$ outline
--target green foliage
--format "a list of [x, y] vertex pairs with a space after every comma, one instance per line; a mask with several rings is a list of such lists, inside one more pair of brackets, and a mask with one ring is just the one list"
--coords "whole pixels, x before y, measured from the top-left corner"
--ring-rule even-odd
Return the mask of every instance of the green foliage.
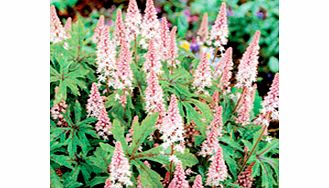
[[79, 1], [77, 0], [51, 0], [51, 4], [52, 4], [57, 8], [62, 11], [63, 10], [67, 9], [68, 7], [72, 7]]

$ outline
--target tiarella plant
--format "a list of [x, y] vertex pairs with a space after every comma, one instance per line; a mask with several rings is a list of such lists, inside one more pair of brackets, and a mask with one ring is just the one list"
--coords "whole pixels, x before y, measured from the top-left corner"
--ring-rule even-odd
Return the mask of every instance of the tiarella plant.
[[[259, 42], [262, 38], [259, 30], [252, 36], [249, 44], [238, 65], [232, 62], [233, 49], [227, 45], [230, 19], [226, 17], [226, 3], [221, 5], [217, 19], [210, 32], [206, 28], [208, 24], [206, 15], [198, 33], [200, 40], [204, 41], [206, 48], [198, 54], [193, 54], [181, 48], [177, 48], [176, 26], [170, 27], [166, 18], [158, 19], [153, 0], [147, 0], [145, 11], [141, 13], [135, 0], [131, 0], [127, 11], [116, 10], [115, 24], [109, 27], [107, 18], [100, 16], [98, 23], [91, 25], [89, 21], [80, 17], [76, 20], [68, 19], [63, 25], [57, 15], [55, 8], [51, 7], [50, 24], [51, 30], [51, 63], [50, 68], [51, 104], [50, 137], [51, 187], [98, 187], [103, 186], [107, 188], [130, 187], [168, 187], [172, 188], [233, 187], [249, 188], [253, 187], [278, 187], [278, 139], [270, 136], [267, 128], [272, 120], [278, 120], [279, 94], [279, 72], [275, 77], [267, 96], [263, 99], [258, 95], [256, 82], [259, 50]], [[212, 56], [206, 53], [207, 49], [213, 50]], [[237, 72], [232, 71], [237, 67]]]

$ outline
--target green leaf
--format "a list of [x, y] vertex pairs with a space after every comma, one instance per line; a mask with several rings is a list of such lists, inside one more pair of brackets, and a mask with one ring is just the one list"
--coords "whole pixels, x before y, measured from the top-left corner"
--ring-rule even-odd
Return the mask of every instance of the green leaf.
[[196, 126], [196, 129], [199, 130], [204, 138], [206, 137], [206, 132], [205, 134], [207, 124], [203, 121], [203, 116], [197, 112], [196, 111], [188, 102], [182, 102], [186, 110], [186, 114], [187, 122], [190, 123], [191, 121], [195, 122]]
[[72, 165], [72, 161], [68, 156], [62, 155], [58, 155], [52, 154], [51, 157], [50, 157], [52, 161], [60, 165], [60, 166], [64, 166], [71, 169], [75, 169], [74, 168]]
[[228, 168], [233, 176], [235, 180], [236, 178], [237, 180], [237, 172], [238, 166], [235, 160], [231, 157], [230, 158], [230, 154], [229, 156], [227, 152], [225, 155], [224, 153], [224, 159], [228, 167]]
[[254, 115], [251, 117], [254, 118], [258, 113], [259, 115], [261, 108], [262, 110], [262, 97], [260, 96], [259, 95], [258, 91], [256, 91], [253, 105], [254, 105], [253, 110]]
[[178, 28], [178, 33], [179, 37], [184, 37], [188, 29], [188, 25], [189, 27], [188, 23], [187, 18], [184, 14], [180, 14], [180, 16], [179, 16], [177, 21], [178, 23], [177, 22]]
[[77, 145], [78, 145], [80, 141], [77, 135], [77, 132], [75, 131], [71, 131], [70, 136], [66, 141], [68, 145], [68, 151], [70, 158], [74, 158], [77, 153]]
[[146, 166], [143, 162], [139, 161], [133, 161], [133, 163], [136, 167], [138, 170], [141, 177], [141, 180], [143, 187], [148, 188], [159, 188], [163, 187], [161, 183], [162, 178], [158, 173], [154, 171], [150, 168]]
[[98, 176], [96, 177], [90, 181], [89, 186], [92, 187], [93, 187], [100, 184], [104, 184], [104, 183], [108, 177], [109, 176]]
[[185, 166], [191, 167], [193, 166], [199, 162], [197, 158], [196, 159], [195, 155], [191, 153], [186, 149], [184, 152], [185, 153], [177, 152], [174, 154], [180, 161], [181, 159], [181, 161], [184, 167]]
[[134, 132], [132, 140], [132, 144], [131, 148], [132, 148], [131, 152], [135, 153], [140, 145], [144, 142], [147, 137], [151, 135], [156, 129], [155, 125], [157, 121], [158, 117], [158, 113], [154, 113], [156, 114], [149, 115], [145, 118], [141, 124], [140, 126], [138, 122], [134, 122], [133, 124], [133, 128]]
[[171, 148], [167, 148], [165, 151], [162, 145], [159, 146], [155, 147], [146, 151], [136, 154], [135, 157], [139, 159], [145, 159], [160, 163], [166, 165], [170, 163], [169, 159], [170, 149]]
[[87, 158], [87, 163], [91, 165], [93, 167], [92, 171], [96, 173], [108, 173], [108, 169], [107, 171], [108, 166], [110, 163], [112, 155], [113, 155], [114, 147], [108, 144], [102, 143], [100, 143], [100, 148], [99, 146], [93, 154], [93, 155]]
[[60, 177], [56, 174], [55, 170], [51, 167], [50, 170], [50, 187], [53, 188], [63, 188], [63, 183], [62, 185]]
[[196, 105], [198, 108], [207, 119], [208, 123], [209, 122], [213, 119], [213, 114], [209, 106], [206, 104], [197, 100], [193, 99], [191, 100], [192, 102], [192, 104]]
[[91, 145], [90, 144], [88, 139], [84, 133], [80, 131], [78, 132], [79, 140], [78, 138], [79, 142], [78, 143], [82, 150], [83, 154], [87, 155], [88, 152]]
[[100, 143], [100, 147], [104, 150], [103, 151], [109, 152], [107, 153], [112, 153], [114, 151], [114, 147], [108, 144], [104, 143]]
[[55, 97], [54, 104], [60, 103], [59, 102], [62, 100], [66, 100], [67, 95], [67, 91], [65, 83], [61, 82], [60, 82], [57, 93], [56, 92]]
[[272, 71], [274, 73], [275, 73], [279, 71], [279, 60], [275, 57], [273, 56], [269, 59], [268, 66], [271, 72]]
[[279, 148], [279, 143], [278, 139], [275, 139], [271, 140], [271, 142], [267, 142], [266, 146], [262, 149], [263, 150], [258, 151], [258, 153], [264, 155], [274, 150]]
[[81, 113], [82, 111], [81, 106], [78, 100], [76, 100], [75, 104], [74, 109], [75, 123], [77, 123], [81, 121]]
[[115, 140], [120, 142], [124, 151], [127, 151], [128, 147], [124, 134], [124, 128], [116, 118], [113, 122], [113, 125], [111, 130], [114, 138]]
[[242, 152], [243, 152], [243, 150], [241, 146], [235, 141], [228, 136], [224, 136], [219, 139], [219, 140], [227, 144], [231, 147]]

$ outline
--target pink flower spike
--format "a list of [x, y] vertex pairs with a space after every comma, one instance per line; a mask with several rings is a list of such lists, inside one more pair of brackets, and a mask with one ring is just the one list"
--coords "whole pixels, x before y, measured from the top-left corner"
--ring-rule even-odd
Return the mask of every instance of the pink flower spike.
[[99, 92], [96, 83], [93, 83], [92, 86], [89, 97], [87, 105], [87, 110], [88, 116], [90, 116], [98, 118], [100, 115], [102, 111], [105, 107], [104, 105], [103, 98], [101, 97]]
[[116, 69], [115, 52], [115, 48], [113, 42], [110, 40], [109, 35], [109, 26], [104, 26], [101, 31], [97, 45], [97, 50], [96, 54], [97, 56], [96, 60], [97, 68], [98, 78], [99, 82], [104, 82], [108, 84], [108, 86], [112, 86], [113, 84], [113, 78], [114, 70]]
[[153, 38], [157, 41], [157, 45], [159, 41], [160, 43], [160, 37], [159, 33], [160, 25], [159, 21], [157, 18], [157, 14], [156, 9], [155, 9], [153, 0], [147, 0], [146, 3], [146, 7], [144, 13], [141, 31], [142, 29], [142, 35], [143, 39], [141, 40], [142, 46], [142, 47], [146, 49], [147, 47], [148, 41]]
[[51, 42], [55, 43], [60, 42], [66, 39], [67, 37], [65, 30], [56, 12], [56, 9], [54, 5], [53, 4], [50, 8], [50, 42]]
[[134, 116], [132, 124], [127, 134], [126, 135], [126, 139], [127, 143], [130, 143], [131, 145], [133, 134], [134, 136], [134, 132], [133, 125], [137, 123], [138, 123], [138, 116], [136, 116], [138, 115]]
[[125, 20], [125, 24], [127, 32], [127, 37], [129, 42], [133, 40], [139, 35], [142, 17], [137, 5], [136, 0], [129, 0], [129, 3]]
[[185, 173], [183, 167], [181, 163], [177, 163], [179, 164], [176, 164], [176, 168], [174, 173], [174, 177], [168, 187], [169, 188], [189, 188], [189, 185], [187, 180], [186, 179]]
[[223, 122], [222, 119], [222, 107], [220, 106], [218, 106], [214, 109], [216, 110], [214, 118], [210, 125], [210, 127], [212, 127], [216, 129], [217, 131], [218, 136], [221, 137], [222, 135]]
[[165, 110], [163, 96], [163, 91], [160, 85], [159, 84], [158, 78], [155, 72], [151, 69], [149, 76], [147, 79], [147, 87], [145, 91], [145, 100], [146, 102], [145, 109], [148, 113], [152, 113], [159, 112], [159, 118], [163, 117], [165, 113]]
[[215, 155], [211, 159], [210, 158], [211, 162], [207, 176], [206, 185], [213, 186], [220, 186], [220, 182], [225, 180], [226, 179], [228, 175], [228, 171], [224, 160], [222, 148], [221, 149], [220, 145]]
[[160, 32], [161, 38], [161, 49], [160, 49], [162, 54], [162, 58], [165, 62], [169, 57], [169, 50], [171, 42], [170, 41], [170, 34], [168, 24], [166, 17], [162, 17], [161, 22]]
[[99, 136], [101, 136], [104, 140], [108, 140], [108, 136], [111, 135], [110, 128], [111, 130], [112, 125], [109, 118], [105, 108], [105, 106], [101, 111], [100, 115], [98, 117], [98, 122], [96, 123], [95, 128]]
[[177, 28], [178, 27], [174, 26], [170, 33], [170, 38], [169, 51], [169, 55], [168, 59], [169, 63], [169, 66], [172, 67], [176, 68], [176, 67], [179, 63], [178, 59], [177, 61], [176, 59], [178, 55], [177, 54], [178, 48], [177, 50], [176, 38], [176, 34]]
[[208, 34], [209, 36], [208, 31], [208, 13], [204, 13], [204, 15], [203, 15], [199, 30], [198, 31], [197, 33], [200, 38], [200, 42], [204, 43], [205, 42], [208, 40]]
[[279, 118], [279, 110], [278, 112], [279, 104], [279, 73], [276, 73], [274, 79], [273, 79], [271, 87], [267, 95], [264, 99], [262, 103], [262, 108], [261, 113], [258, 118], [253, 122], [256, 124], [269, 126], [269, 121], [274, 120], [278, 120]]
[[167, 115], [164, 117], [162, 126], [160, 128], [160, 133], [162, 133], [161, 139], [164, 141], [163, 146], [165, 149], [173, 145], [178, 142], [181, 143], [175, 147], [175, 150], [182, 152], [184, 151], [184, 135], [183, 137], [184, 131], [184, 127], [183, 120], [179, 112], [177, 100], [175, 95], [173, 94], [172, 93], [169, 107], [168, 105]]
[[202, 184], [202, 179], [201, 175], [197, 175], [194, 181], [194, 183], [192, 187], [193, 188], [204, 188], [204, 186]]
[[213, 41], [215, 46], [221, 48], [219, 49], [224, 50], [223, 45], [226, 45], [228, 41], [228, 33], [229, 35], [227, 20], [226, 9], [226, 5], [224, 1], [221, 5], [220, 10], [217, 17], [215, 22], [213, 26], [212, 27], [210, 35], [210, 40], [212, 43]]
[[121, 187], [132, 186], [133, 184], [130, 179], [132, 174], [130, 170], [130, 165], [128, 159], [126, 158], [121, 146], [121, 142], [116, 142], [114, 151], [109, 168], [110, 175], [109, 180], [110, 180], [112, 185], [111, 188], [117, 187]]
[[119, 57], [116, 63], [116, 71], [114, 75], [114, 88], [117, 89], [126, 90], [124, 91], [130, 90], [132, 89], [132, 85], [133, 75], [130, 65], [132, 59], [132, 55], [129, 49], [128, 43], [125, 39], [126, 39], [125, 34], [123, 34], [124, 40], [123, 38], [121, 42], [121, 45]]
[[66, 22], [64, 28], [66, 33], [66, 37], [69, 38], [71, 38], [71, 33], [70, 35], [71, 29], [71, 25], [72, 19], [73, 18], [69, 17]]
[[193, 85], [197, 90], [198, 93], [203, 93], [201, 92], [207, 93], [205, 90], [206, 87], [210, 87], [212, 84], [212, 79], [210, 65], [209, 65], [206, 53], [202, 53], [201, 56], [201, 61], [198, 66], [194, 74], [194, 78]]
[[[127, 42], [126, 34], [126, 29], [122, 19], [122, 14], [121, 9], [118, 9], [116, 14], [115, 31], [115, 36], [116, 46], [121, 45], [123, 45], [123, 43]], [[129, 44], [127, 43], [128, 45], [129, 47]]]
[[146, 60], [143, 66], [144, 71], [149, 75], [151, 69], [158, 75], [160, 75], [162, 72], [161, 67], [162, 69], [162, 64], [161, 64], [159, 56], [154, 43], [155, 43], [154, 39], [151, 39], [148, 47], [148, 51], [145, 55], [145, 58]]
[[[68, 125], [68, 124], [65, 119], [63, 113], [64, 115], [66, 111], [68, 106], [64, 100], [61, 101], [53, 106], [50, 111], [52, 119], [57, 121], [57, 126], [63, 127], [67, 127]], [[57, 94], [56, 88], [55, 91]]]
[[105, 21], [103, 20], [105, 20], [103, 15], [101, 15], [98, 21], [96, 28], [95, 27], [93, 38], [92, 37], [93, 42], [98, 43], [98, 41], [100, 40], [101, 32], [102, 34], [102, 29], [103, 29], [105, 25]]
[[257, 88], [255, 84], [254, 87], [250, 88], [246, 88], [241, 97], [241, 104], [238, 108], [237, 111], [238, 115], [236, 121], [237, 123], [241, 123], [243, 125], [248, 125], [246, 124], [250, 123], [250, 114], [252, 110], [253, 106], [255, 92]]
[[264, 111], [272, 113], [271, 114], [271, 118], [277, 120], [278, 118], [278, 110], [277, 110], [279, 106], [279, 73], [276, 73], [271, 86], [270, 90], [267, 95], [264, 99], [262, 106], [263, 106]]
[[207, 135], [206, 140], [202, 143], [201, 148], [201, 152], [200, 150], [199, 155], [203, 156], [204, 157], [208, 155], [210, 156], [215, 154], [219, 147], [218, 134], [218, 129], [212, 125], [211, 127], [210, 125], [210, 132], [207, 133]]
[[243, 188], [251, 188], [252, 186], [253, 181], [252, 174], [252, 169], [255, 163], [253, 163], [247, 167], [245, 171], [241, 173], [238, 177], [237, 183]]
[[223, 70], [221, 75], [219, 84], [222, 91], [228, 91], [230, 90], [229, 86], [230, 84], [230, 80], [232, 76], [233, 64], [234, 66], [232, 59], [232, 49], [231, 47], [227, 49], [225, 53], [221, 59], [222, 60], [218, 63], [223, 65]]
[[212, 96], [212, 100], [213, 100], [211, 108], [213, 109], [217, 107], [219, 102], [219, 92], [217, 91], [215, 91]]
[[237, 80], [237, 84], [235, 85], [239, 88], [247, 87], [251, 87], [253, 82], [255, 82], [257, 77], [258, 56], [260, 47], [258, 45], [260, 37], [260, 31], [256, 31], [256, 32], [246, 51], [245, 51], [238, 67]]

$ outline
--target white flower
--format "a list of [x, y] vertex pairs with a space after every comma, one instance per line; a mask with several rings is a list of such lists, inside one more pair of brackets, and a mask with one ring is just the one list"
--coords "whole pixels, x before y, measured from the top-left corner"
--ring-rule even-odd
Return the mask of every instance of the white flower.
[[268, 135], [265, 139], [266, 142], [271, 143], [271, 142], [273, 138], [269, 136]]
[[171, 161], [175, 164], [177, 164], [181, 162], [175, 155], [171, 155], [169, 158], [169, 161]]

